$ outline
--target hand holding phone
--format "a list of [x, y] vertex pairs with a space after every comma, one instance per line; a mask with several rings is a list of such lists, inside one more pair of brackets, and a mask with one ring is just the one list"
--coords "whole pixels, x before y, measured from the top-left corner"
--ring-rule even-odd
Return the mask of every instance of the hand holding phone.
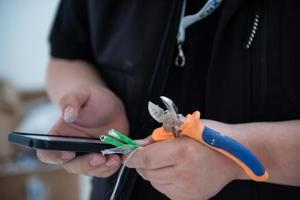
[[[122, 103], [113, 93], [106, 88], [100, 86], [94, 87], [81, 87], [72, 85], [72, 91], [69, 91], [61, 97], [59, 102], [63, 112], [63, 114], [50, 131], [51, 134], [55, 135], [71, 137], [98, 138], [99, 136], [112, 128], [117, 129], [125, 133], [128, 133], [128, 123]], [[44, 150], [38, 149], [37, 154], [40, 160], [46, 163], [61, 164], [67, 171], [72, 173], [100, 177], [106, 177], [111, 175], [117, 171], [121, 164], [121, 158], [117, 155], [104, 156], [100, 153], [89, 153], [84, 155], [78, 156], [70, 149], [64, 149], [64, 151], [60, 151]]]

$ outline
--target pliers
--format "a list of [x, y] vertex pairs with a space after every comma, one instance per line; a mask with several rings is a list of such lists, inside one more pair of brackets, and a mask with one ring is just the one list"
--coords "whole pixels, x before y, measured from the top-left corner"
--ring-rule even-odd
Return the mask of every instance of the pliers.
[[249, 149], [240, 143], [229, 136], [223, 135], [218, 132], [203, 125], [200, 119], [200, 112], [196, 110], [193, 114], [189, 114], [185, 117], [178, 113], [178, 109], [171, 99], [163, 96], [162, 95], [161, 99], [167, 109], [165, 110], [161, 108], [153, 103], [149, 101], [148, 105], [148, 109], [150, 114], [157, 122], [162, 123], [162, 127], [155, 129], [152, 134], [152, 139], [155, 141], [161, 141], [171, 139], [173, 139], [182, 135], [187, 136], [212, 149], [226, 156], [243, 168], [243, 169], [250, 178], [256, 181], [266, 181], [269, 176], [263, 165]]

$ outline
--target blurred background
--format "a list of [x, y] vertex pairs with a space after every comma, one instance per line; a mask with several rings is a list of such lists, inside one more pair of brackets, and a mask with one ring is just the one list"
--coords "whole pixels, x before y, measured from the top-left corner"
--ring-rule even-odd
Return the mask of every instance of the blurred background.
[[18, 147], [7, 142], [7, 136], [10, 131], [17, 131], [37, 133], [47, 133], [60, 115], [59, 109], [48, 101], [45, 91], [45, 80], [46, 68], [49, 56], [48, 53], [49, 49], [47, 41], [49, 32], [59, 1], [55, 0], [40, 1], [40, 0], [11, 0], [7, 1], [0, 1], [0, 115], [0, 200], [7, 200], [11, 199], [18, 200], [43, 200], [62, 199], [66, 200], [73, 199], [85, 200], [89, 198], [90, 184], [90, 177], [72, 175], [67, 173], [59, 166], [49, 165], [43, 164], [37, 159], [34, 151]]

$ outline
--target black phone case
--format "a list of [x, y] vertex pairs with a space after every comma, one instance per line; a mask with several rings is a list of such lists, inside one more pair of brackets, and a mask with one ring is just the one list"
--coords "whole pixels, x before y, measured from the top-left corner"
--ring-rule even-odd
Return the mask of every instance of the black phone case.
[[43, 139], [29, 138], [25, 136], [52, 136], [64, 138], [76, 138], [81, 139], [96, 140], [98, 139], [80, 137], [76, 137], [60, 136], [55, 135], [35, 134], [29, 133], [11, 132], [8, 136], [8, 141], [20, 145], [36, 149], [47, 150], [68, 151], [72, 151], [81, 154], [96, 152], [102, 152], [100, 151], [105, 149], [112, 148], [115, 146], [103, 143], [94, 143], [82, 142], [62, 141], [57, 141], [53, 140], [51, 141], [41, 140]]

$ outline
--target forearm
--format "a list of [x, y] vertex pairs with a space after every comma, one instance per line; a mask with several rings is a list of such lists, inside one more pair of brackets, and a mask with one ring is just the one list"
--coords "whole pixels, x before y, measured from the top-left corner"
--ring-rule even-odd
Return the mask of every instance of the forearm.
[[58, 103], [61, 97], [67, 93], [79, 87], [84, 87], [104, 85], [104, 84], [99, 75], [90, 63], [84, 61], [78, 60], [71, 61], [62, 59], [51, 59], [49, 63], [47, 75], [47, 91], [51, 100], [56, 103]]
[[[225, 134], [229, 135], [248, 147], [261, 161], [265, 166], [270, 175], [269, 182], [289, 185], [300, 186], [300, 120], [276, 122], [261, 122], [230, 125], [224, 124], [218, 125], [213, 121], [207, 120], [206, 124]], [[242, 172], [242, 179], [247, 179], [248, 177]]]
[[244, 135], [243, 139], [241, 138], [249, 147], [261, 160], [265, 165], [270, 174], [270, 178], [269, 182], [281, 184], [296, 185], [300, 186], [300, 120], [291, 121], [256, 123], [252, 123], [235, 125], [237, 129], [239, 134]]

